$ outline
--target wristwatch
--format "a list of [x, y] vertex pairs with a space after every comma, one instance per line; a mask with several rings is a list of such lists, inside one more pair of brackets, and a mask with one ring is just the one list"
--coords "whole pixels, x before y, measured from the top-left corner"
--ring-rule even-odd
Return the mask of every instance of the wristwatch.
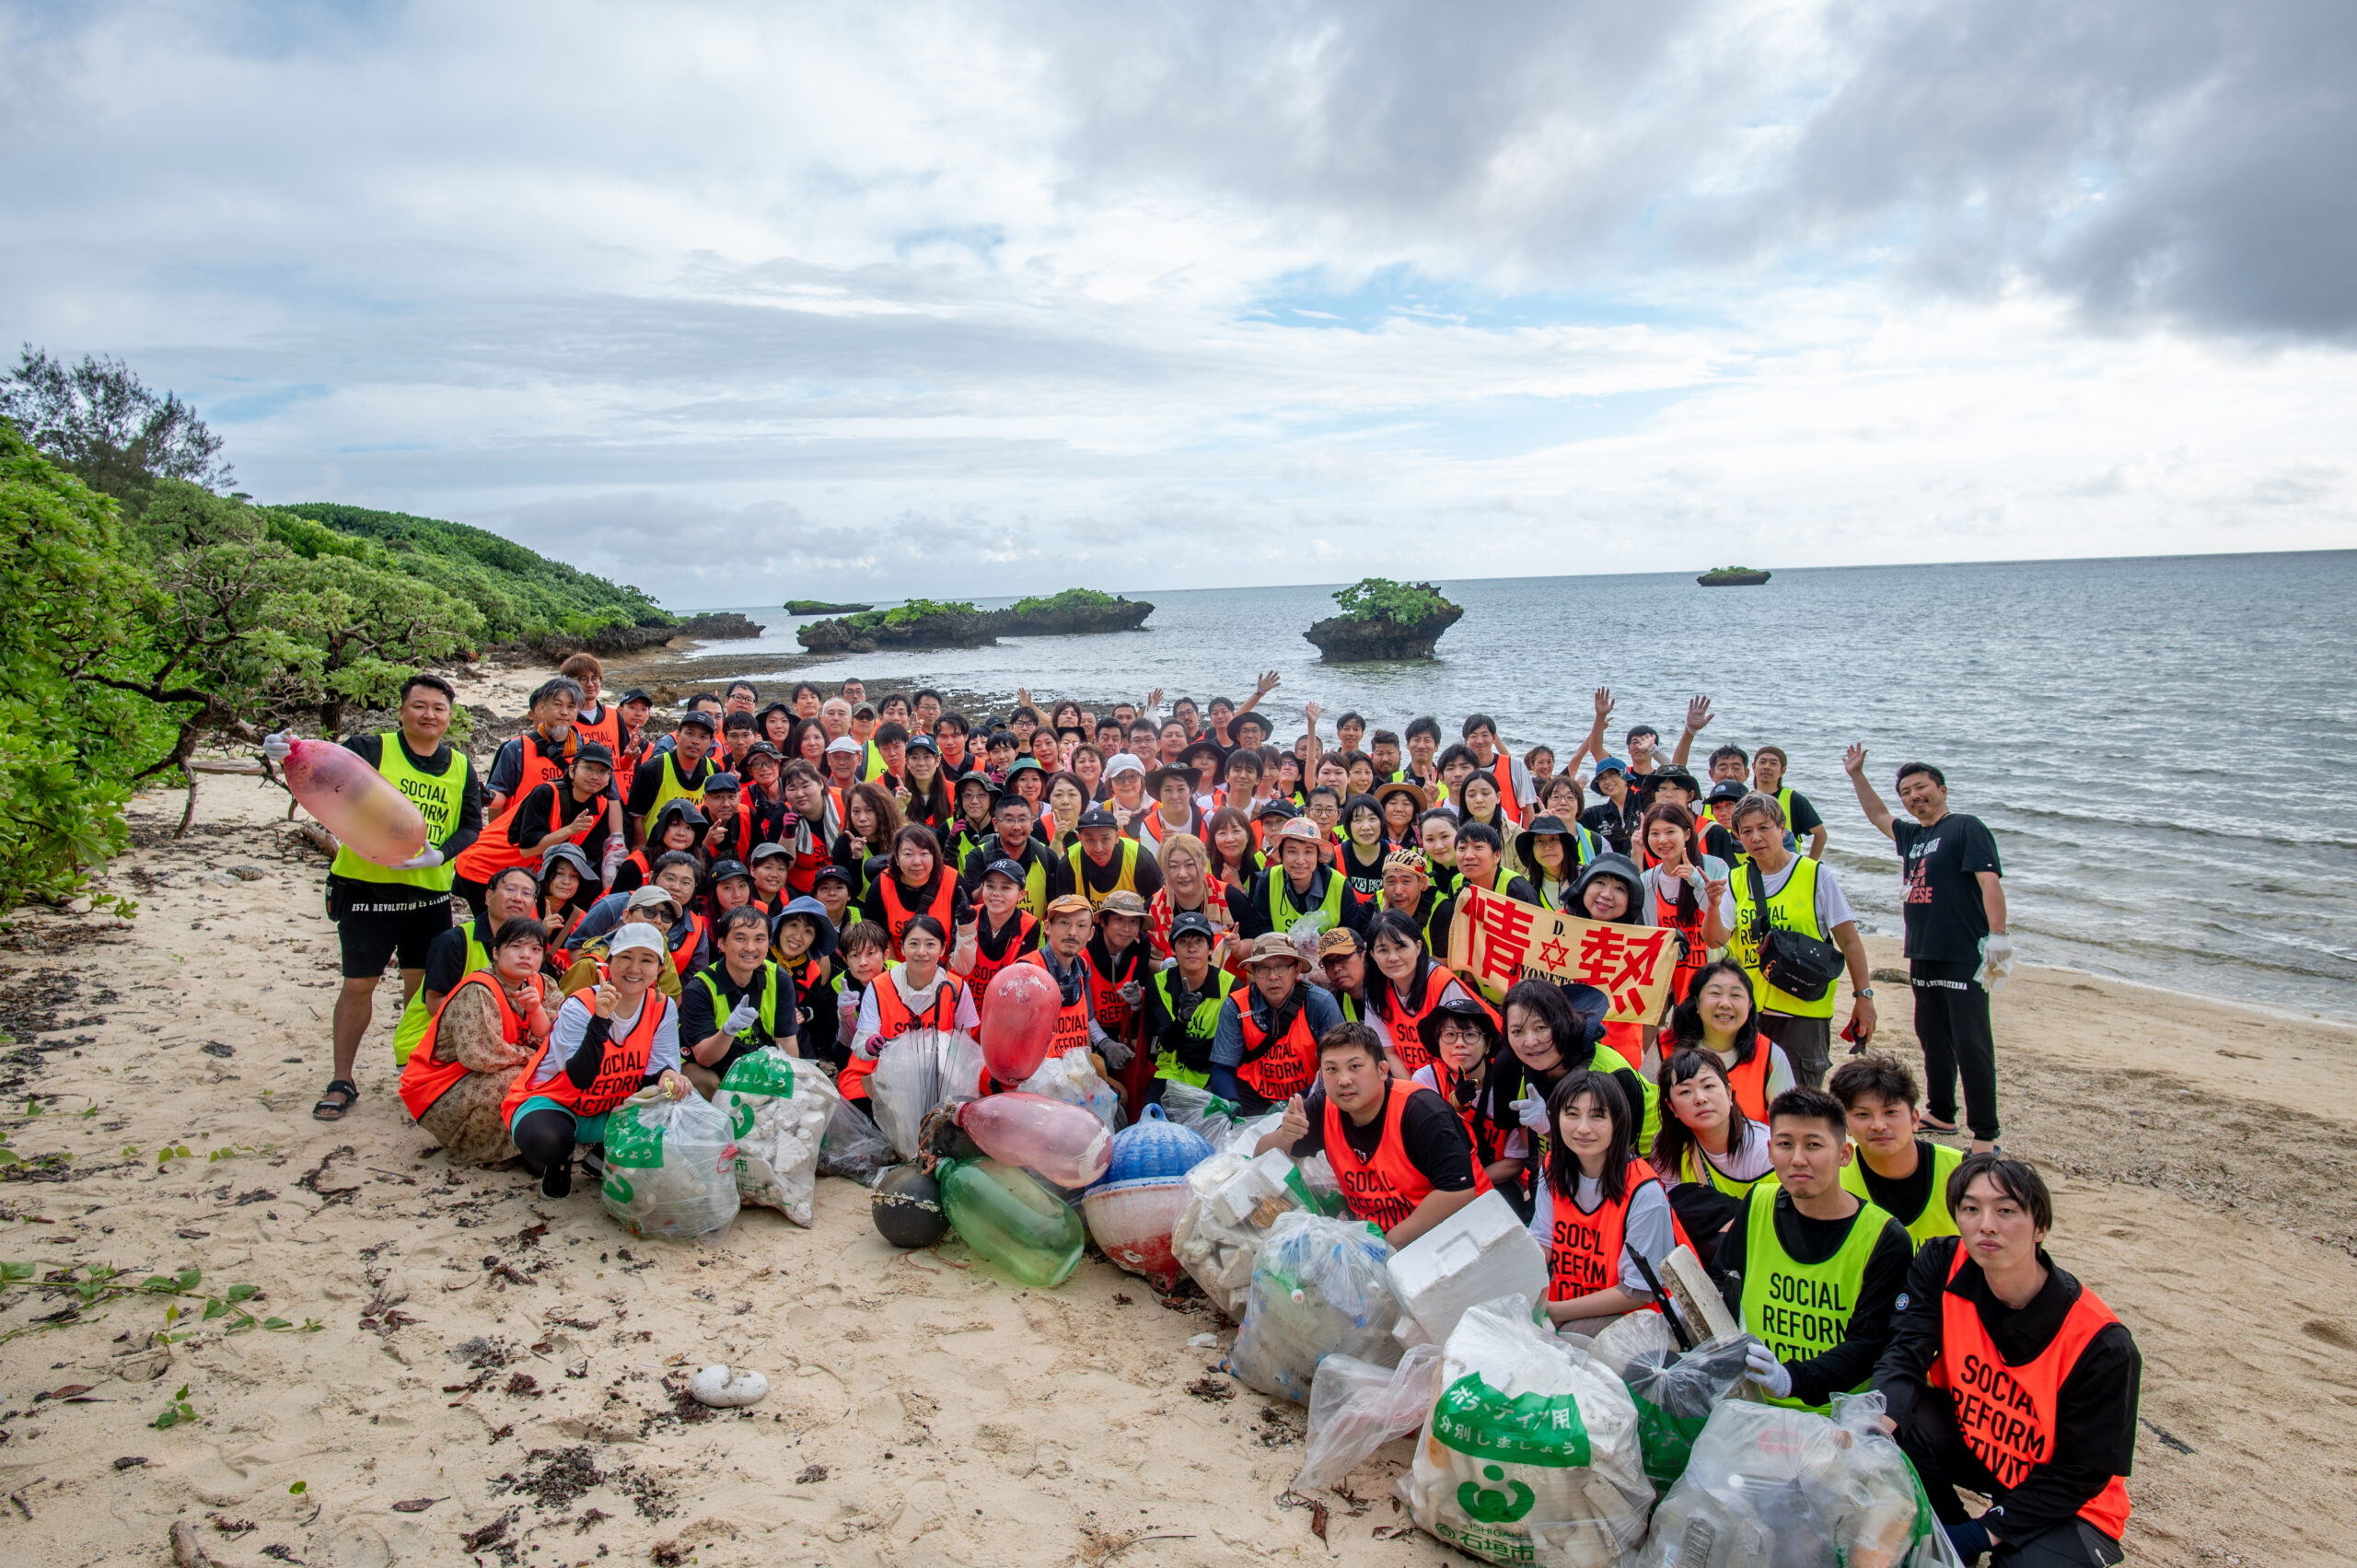
[[1870, 985], [1853, 991], [1853, 997], [1867, 999], [1872, 999], [1875, 994], [1874, 988]]

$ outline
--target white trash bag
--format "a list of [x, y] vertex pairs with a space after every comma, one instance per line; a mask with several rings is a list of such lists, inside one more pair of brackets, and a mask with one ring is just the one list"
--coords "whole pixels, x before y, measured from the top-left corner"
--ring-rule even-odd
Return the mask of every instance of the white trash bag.
[[1531, 1300], [1513, 1295], [1467, 1310], [1446, 1342], [1437, 1388], [1411, 1471], [1399, 1485], [1419, 1527], [1469, 1555], [1498, 1562], [1535, 1563], [1540, 1568], [1624, 1568], [1643, 1539], [1654, 1494], [1642, 1466], [1636, 1409], [1620, 1379], [1585, 1353], [1533, 1323]]
[[741, 1202], [776, 1209], [805, 1228], [813, 1224], [813, 1197], [821, 1144], [841, 1098], [834, 1086], [812, 1063], [798, 1063], [772, 1045], [747, 1053], [731, 1063], [714, 1099], [729, 1116], [737, 1148], [736, 1179]]
[[1402, 1315], [1386, 1267], [1392, 1249], [1365, 1224], [1295, 1210], [1280, 1214], [1270, 1227], [1255, 1263], [1246, 1311], [1228, 1359], [1229, 1370], [1257, 1390], [1307, 1405], [1318, 1365], [1329, 1355], [1342, 1354], [1384, 1366], [1396, 1365], [1402, 1349], [1391, 1331]]
[[1195, 1195], [1172, 1233], [1173, 1254], [1211, 1299], [1230, 1318], [1241, 1320], [1247, 1310], [1253, 1271], [1270, 1228], [1285, 1213], [1331, 1214], [1339, 1210], [1339, 1199], [1324, 1199], [1309, 1181], [1307, 1171], [1277, 1149], [1257, 1157], [1233, 1144], [1189, 1170], [1188, 1181]]
[[1120, 1096], [1096, 1072], [1089, 1050], [1076, 1046], [1059, 1056], [1051, 1055], [1035, 1073], [1019, 1086], [1020, 1090], [1089, 1109], [1110, 1132], [1120, 1130]]
[[736, 1173], [737, 1150], [727, 1115], [693, 1092], [676, 1101], [667, 1099], [658, 1087], [641, 1091], [609, 1116], [604, 1144], [606, 1176], [599, 1193], [606, 1211], [635, 1237], [681, 1241], [716, 1237], [726, 1232], [740, 1209]]
[[978, 1098], [984, 1064], [980, 1046], [963, 1035], [946, 1031], [914, 1030], [888, 1041], [878, 1054], [868, 1084], [875, 1121], [905, 1161], [918, 1154], [922, 1123], [932, 1111], [952, 1101]]
[[1417, 1434], [1434, 1402], [1434, 1376], [1442, 1358], [1442, 1347], [1427, 1342], [1406, 1349], [1396, 1369], [1341, 1354], [1329, 1355], [1317, 1366], [1307, 1421], [1305, 1463], [1295, 1482], [1295, 1489], [1336, 1486], [1387, 1441]]
[[1714, 1406], [1682, 1474], [1660, 1504], [1643, 1561], [1645, 1568], [1734, 1568], [1767, 1562], [1814, 1568], [1960, 1568], [1960, 1562], [1909, 1461], [1878, 1424], [1886, 1408], [1881, 1395], [1836, 1396], [1833, 1417], [1744, 1400], [1728, 1400]]

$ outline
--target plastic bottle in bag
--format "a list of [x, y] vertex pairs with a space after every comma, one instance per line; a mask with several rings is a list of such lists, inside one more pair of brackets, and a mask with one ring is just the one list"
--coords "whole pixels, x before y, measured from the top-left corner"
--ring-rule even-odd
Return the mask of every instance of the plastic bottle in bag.
[[942, 1161], [935, 1169], [944, 1210], [961, 1240], [1025, 1286], [1046, 1289], [1061, 1284], [1078, 1267], [1086, 1237], [1080, 1215], [1025, 1170], [988, 1158]]
[[1532, 1301], [1515, 1295], [1468, 1309], [1447, 1339], [1435, 1397], [1403, 1490], [1418, 1526], [1450, 1546], [1492, 1562], [1536, 1563], [1545, 1568], [1616, 1568], [1644, 1536], [1654, 1492], [1643, 1473], [1634, 1405], [1620, 1380], [1585, 1353], [1532, 1322]]
[[986, 1154], [1006, 1163], [1032, 1169], [1061, 1188], [1085, 1188], [1105, 1174], [1111, 1157], [1113, 1135], [1095, 1115], [1084, 1108], [1028, 1092], [1012, 1091], [965, 1103], [958, 1109], [957, 1121]]
[[981, 1047], [962, 1035], [946, 1031], [914, 1030], [888, 1041], [878, 1054], [868, 1087], [876, 1122], [903, 1158], [913, 1158], [919, 1150], [921, 1126], [927, 1114], [954, 1099], [971, 1099], [980, 1094], [983, 1069]]
[[842, 1102], [832, 1084], [810, 1063], [798, 1064], [772, 1045], [749, 1052], [732, 1063], [714, 1099], [729, 1116], [737, 1149], [736, 1178], [741, 1202], [776, 1209], [806, 1228], [812, 1224], [814, 1188], [821, 1145], [832, 1115]]
[[900, 1162], [890, 1142], [863, 1111], [839, 1098], [821, 1142], [818, 1170], [820, 1175], [848, 1179], [872, 1188], [885, 1171]]
[[632, 1098], [609, 1116], [604, 1147], [607, 1174], [599, 1193], [606, 1211], [635, 1237], [686, 1241], [725, 1233], [740, 1208], [736, 1175], [737, 1152], [727, 1116], [693, 1092], [674, 1102], [652, 1087]]
[[1254, 1267], [1248, 1307], [1227, 1362], [1232, 1372], [1251, 1388], [1307, 1405], [1318, 1364], [1338, 1353], [1386, 1366], [1397, 1364], [1401, 1347], [1391, 1332], [1402, 1315], [1386, 1267], [1391, 1249], [1383, 1237], [1363, 1223], [1328, 1218], [1296, 1210], [1281, 1214], [1270, 1227]]
[[1308, 1413], [1305, 1463], [1295, 1482], [1295, 1489], [1336, 1486], [1387, 1441], [1417, 1434], [1434, 1402], [1434, 1377], [1442, 1358], [1442, 1346], [1428, 1342], [1408, 1347], [1396, 1368], [1340, 1354], [1327, 1356], [1317, 1367]]

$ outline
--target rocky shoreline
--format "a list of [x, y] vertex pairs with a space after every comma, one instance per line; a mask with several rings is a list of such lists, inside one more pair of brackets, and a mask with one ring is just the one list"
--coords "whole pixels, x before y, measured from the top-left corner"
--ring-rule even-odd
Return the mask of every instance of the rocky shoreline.
[[866, 653], [887, 648], [913, 650], [993, 645], [1000, 636], [1089, 634], [1138, 630], [1154, 610], [1153, 603], [1120, 598], [1108, 605], [1027, 610], [1009, 609], [985, 611], [942, 606], [896, 623], [888, 612], [819, 621], [796, 630], [796, 639], [811, 654]]

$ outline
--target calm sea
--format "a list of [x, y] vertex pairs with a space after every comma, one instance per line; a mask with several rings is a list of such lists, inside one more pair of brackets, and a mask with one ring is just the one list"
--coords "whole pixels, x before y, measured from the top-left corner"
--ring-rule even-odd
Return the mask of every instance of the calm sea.
[[1467, 611], [1430, 663], [1325, 668], [1299, 633], [1331, 610], [1331, 587], [1132, 592], [1158, 607], [1140, 633], [1009, 641], [992, 648], [810, 660], [792, 639], [796, 621], [772, 608], [745, 609], [768, 633], [761, 641], [710, 645], [714, 671], [832, 681], [857, 673], [872, 692], [923, 682], [1010, 701], [1018, 687], [1100, 704], [1162, 686], [1170, 696], [1248, 695], [1256, 671], [1276, 668], [1283, 683], [1264, 705], [1289, 743], [1310, 699], [1332, 717], [1355, 708], [1381, 728], [1432, 712], [1451, 736], [1463, 713], [1488, 711], [1515, 751], [1542, 739], [1565, 751], [1587, 732], [1596, 684], [1613, 688], [1612, 750], [1630, 725], [1651, 723], [1674, 743], [1690, 693], [1711, 693], [1718, 714], [1696, 746], [1694, 772], [1716, 743], [1781, 744], [1794, 759], [1789, 781], [1811, 798], [1831, 829], [1827, 855], [1869, 930], [1899, 932], [1897, 861], [1859, 811], [1840, 760], [1852, 739], [1870, 747], [1869, 775], [1888, 799], [1897, 764], [1919, 757], [1945, 771], [1953, 808], [1985, 819], [1999, 840], [2017, 942], [2026, 961], [2064, 964], [2177, 989], [2345, 1016], [2357, 1002], [2357, 779], [2356, 551], [2310, 553], [1782, 571], [1765, 587], [1701, 589], [1687, 575], [1476, 580], [1441, 585]]

